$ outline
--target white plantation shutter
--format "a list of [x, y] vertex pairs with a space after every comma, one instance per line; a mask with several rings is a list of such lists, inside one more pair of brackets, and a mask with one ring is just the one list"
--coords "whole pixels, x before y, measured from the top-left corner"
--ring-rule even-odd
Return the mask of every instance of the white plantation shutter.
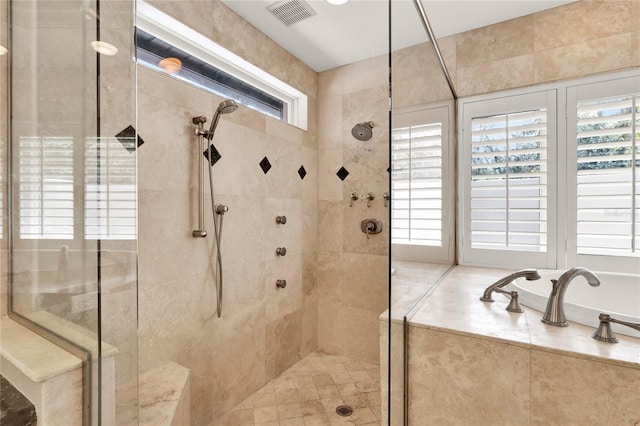
[[98, 239], [129, 240], [137, 238], [137, 200], [136, 177], [136, 157], [133, 137], [130, 142], [129, 150], [116, 138], [87, 139], [85, 150], [85, 239]]
[[392, 134], [392, 165], [391, 170], [392, 180], [392, 243], [437, 246], [442, 246], [442, 123], [438, 122], [393, 129]]
[[483, 117], [472, 117], [471, 124], [471, 243], [472, 248], [521, 250], [526, 251], [546, 251], [547, 241], [547, 108], [539, 108], [533, 110], [494, 115]]
[[627, 256], [640, 254], [640, 94], [585, 100], [577, 102], [576, 119], [576, 140], [577, 172], [576, 183], [577, 225], [576, 244], [577, 254]]
[[393, 257], [397, 259], [420, 261], [427, 259], [433, 261], [452, 262], [454, 258], [455, 210], [454, 172], [455, 168], [449, 148], [454, 143], [451, 129], [454, 107], [452, 103], [445, 103], [399, 108], [394, 112], [391, 149], [391, 229]]
[[536, 93], [463, 103], [461, 160], [462, 186], [461, 202], [463, 226], [462, 240], [463, 262], [490, 265], [503, 265], [507, 262], [514, 267], [555, 267], [555, 205], [555, 139], [556, 127], [555, 90]]
[[69, 137], [20, 137], [19, 142], [19, 234], [21, 239], [73, 239], [74, 233], [74, 181], [73, 158], [73, 139]]

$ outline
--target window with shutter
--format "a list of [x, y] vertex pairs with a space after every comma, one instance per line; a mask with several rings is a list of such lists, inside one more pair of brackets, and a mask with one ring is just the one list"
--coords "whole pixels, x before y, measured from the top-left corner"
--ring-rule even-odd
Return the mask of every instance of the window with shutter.
[[132, 240], [137, 238], [137, 209], [136, 164], [134, 138], [131, 142], [132, 147], [126, 147], [116, 138], [88, 139], [85, 149], [85, 239], [93, 239]]
[[639, 212], [637, 191], [640, 181], [637, 133], [633, 129], [640, 123], [638, 103], [640, 96], [625, 96], [579, 102], [577, 108], [577, 250], [579, 254], [623, 254], [640, 253], [638, 245], [638, 227], [635, 218]]
[[546, 107], [531, 110], [471, 118], [471, 247], [476, 248], [533, 251], [546, 251], [547, 238], [547, 113]]
[[408, 260], [426, 258], [443, 261], [452, 259], [449, 240], [453, 233], [453, 198], [448, 190], [452, 185], [448, 176], [453, 168], [449, 161], [448, 153], [451, 106], [439, 106], [431, 108], [418, 108], [394, 114], [391, 147], [391, 186], [392, 190], [391, 215], [392, 241], [395, 258]]
[[572, 87], [568, 88], [568, 162], [575, 165], [567, 169], [568, 179], [570, 223], [569, 244], [570, 262], [580, 262], [602, 268], [610, 266], [619, 271], [626, 269], [624, 259], [631, 257], [640, 257], [640, 77], [631, 77]]
[[73, 157], [73, 139], [68, 137], [20, 137], [19, 142], [19, 233], [21, 239], [74, 239], [74, 180]]
[[[464, 261], [472, 263], [503, 264], [506, 259], [517, 259], [528, 266], [547, 267], [555, 266], [554, 219], [551, 215], [555, 199], [555, 171], [550, 165], [554, 164], [555, 146], [555, 90], [469, 103], [463, 106], [463, 134], [462, 159], [464, 196], [462, 201], [464, 222], [463, 245]], [[531, 255], [517, 255], [526, 252]]]
[[419, 245], [442, 246], [442, 123], [430, 123], [426, 124], [394, 129], [392, 133], [392, 188], [394, 196], [392, 202], [392, 228], [393, 242]]

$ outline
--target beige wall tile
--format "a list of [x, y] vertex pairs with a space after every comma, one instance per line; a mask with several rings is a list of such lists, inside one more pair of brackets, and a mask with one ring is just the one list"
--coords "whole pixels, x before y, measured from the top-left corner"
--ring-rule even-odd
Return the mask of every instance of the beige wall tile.
[[611, 365], [604, 363], [539, 351], [531, 351], [531, 425], [561, 424], [566, 425], [601, 424], [633, 424], [640, 419], [640, 397], [638, 390], [640, 379], [640, 370]]
[[149, 3], [153, 6], [168, 14], [177, 20], [187, 25], [208, 38], [213, 38], [213, 7], [217, 0], [198, 0], [191, 2], [164, 0], [151, 0]]
[[631, 33], [625, 33], [552, 49], [536, 52], [534, 62], [536, 83], [548, 82], [562, 79], [589, 75], [602, 72], [624, 69], [631, 66]]
[[208, 401], [214, 412], [214, 419], [229, 410], [266, 383], [268, 378], [266, 374], [266, 364], [265, 317], [264, 304], [239, 306], [227, 310], [223, 316], [224, 320], [215, 321], [213, 333], [208, 340], [215, 343], [205, 359], [212, 364], [212, 370], [211, 379], [213, 383], [213, 395], [201, 395]]
[[[409, 424], [510, 424], [515, 421], [526, 424], [529, 417], [530, 403], [530, 357], [528, 349], [464, 336], [454, 335], [437, 331], [412, 327], [409, 331], [409, 343], [411, 350], [409, 357]], [[496, 367], [496, 359], [500, 365]]]
[[342, 89], [342, 94], [349, 98], [347, 95], [365, 90], [367, 91], [382, 85], [387, 85], [389, 80], [388, 71], [388, 55], [381, 55], [376, 57], [341, 67]]
[[631, 49], [631, 66], [640, 66], [640, 31], [635, 31], [631, 33], [632, 40]]
[[[468, 67], [459, 66], [457, 70], [458, 91], [458, 95], [462, 97], [491, 92], [530, 85], [534, 83], [534, 54], [528, 54], [523, 56], [517, 56], [496, 61], [485, 64]], [[460, 54], [458, 58], [460, 61]]]
[[[301, 309], [303, 300], [302, 265], [302, 255], [288, 255], [286, 256], [266, 262], [267, 273], [265, 279], [265, 295], [264, 299], [265, 305], [265, 320], [268, 322], [280, 319], [285, 316]], [[286, 288], [280, 288], [276, 287], [276, 281], [283, 278], [287, 283]]]
[[336, 326], [339, 332], [332, 338], [338, 341], [338, 353], [375, 364], [379, 364], [379, 326], [378, 322], [379, 312], [345, 306], [340, 309]]
[[455, 76], [457, 68], [457, 35], [452, 35], [450, 36], [438, 39], [437, 41], [447, 68], [455, 83]]
[[342, 96], [340, 94], [332, 96], [324, 95], [318, 101], [318, 123], [319, 127], [318, 146], [318, 150], [324, 150], [332, 148], [340, 148], [342, 143], [342, 126], [337, 123], [342, 123]]
[[320, 200], [318, 203], [318, 252], [342, 252], [343, 244], [343, 220], [342, 211], [343, 207], [341, 202], [333, 202]]
[[336, 174], [344, 164], [343, 159], [343, 151], [341, 147], [340, 148], [324, 149], [318, 151], [318, 177], [319, 181], [318, 190], [318, 199], [324, 201], [341, 201], [343, 196], [342, 185], [342, 181], [338, 178]]
[[389, 269], [388, 260], [388, 256], [352, 254], [345, 253], [343, 259], [341, 294], [342, 294], [342, 303], [347, 306], [365, 309], [381, 313], [388, 308], [388, 273]]
[[531, 16], [523, 17], [465, 32], [457, 35], [457, 66], [466, 68], [497, 61], [532, 54], [534, 50], [534, 42], [533, 31], [534, 21]]
[[[344, 276], [342, 273], [343, 254], [340, 252], [319, 252], [318, 257], [317, 274], [318, 296], [321, 301], [330, 301], [342, 303], [342, 289], [344, 281]], [[320, 312], [319, 315], [323, 316], [325, 312]]]
[[304, 357], [318, 348], [318, 335], [317, 331], [318, 325], [318, 297], [315, 293], [311, 296], [308, 296], [304, 298], [301, 323], [302, 331], [300, 352], [300, 356]]
[[266, 368], [268, 377], [274, 377], [281, 373], [300, 359], [302, 331], [301, 327], [302, 315], [301, 311], [295, 311], [277, 320], [272, 321], [266, 325], [265, 332], [266, 356]]
[[[561, 7], [555, 8], [533, 15], [535, 26], [535, 48], [536, 52], [543, 50], [557, 48], [574, 44], [584, 43], [588, 41], [632, 31], [632, 21], [630, 20], [632, 1], [581, 1]], [[570, 59], [566, 63], [571, 64]]]
[[393, 106], [394, 108], [432, 103], [445, 100], [452, 100], [452, 95], [446, 79], [441, 71], [435, 74], [423, 75], [415, 79], [398, 81], [393, 87]]
[[[329, 300], [323, 299], [320, 295], [318, 302], [318, 348], [331, 353], [341, 353], [342, 348], [339, 344], [338, 339], [343, 332], [344, 324], [339, 322], [339, 318], [341, 311], [341, 306], [333, 300]], [[354, 326], [350, 324], [349, 327]]]
[[392, 60], [392, 83], [394, 84], [398, 81], [415, 79], [425, 74], [436, 74], [442, 71], [436, 55], [433, 45], [429, 42], [419, 44], [394, 52]]

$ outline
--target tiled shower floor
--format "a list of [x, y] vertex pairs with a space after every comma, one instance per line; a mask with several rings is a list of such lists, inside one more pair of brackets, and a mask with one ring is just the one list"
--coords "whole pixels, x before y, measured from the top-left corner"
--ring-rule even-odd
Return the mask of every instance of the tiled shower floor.
[[[304, 358], [253, 394], [216, 422], [214, 426], [287, 426], [380, 425], [380, 389], [379, 366], [343, 356], [332, 355], [317, 351]], [[336, 407], [346, 404], [353, 408], [353, 414], [348, 417], [341, 417], [336, 412]]]

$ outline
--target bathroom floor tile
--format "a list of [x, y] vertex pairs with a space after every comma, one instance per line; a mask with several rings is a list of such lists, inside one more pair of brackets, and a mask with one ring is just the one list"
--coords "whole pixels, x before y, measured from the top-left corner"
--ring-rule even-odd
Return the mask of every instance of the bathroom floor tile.
[[[278, 426], [369, 425], [380, 425], [380, 383], [378, 366], [352, 358], [328, 354], [321, 351], [316, 351], [304, 358], [247, 398], [218, 421], [214, 421], [213, 426], [242, 426], [246, 425], [259, 426]], [[351, 405], [353, 409], [352, 416], [342, 417], [336, 413], [336, 407], [345, 404]]]

